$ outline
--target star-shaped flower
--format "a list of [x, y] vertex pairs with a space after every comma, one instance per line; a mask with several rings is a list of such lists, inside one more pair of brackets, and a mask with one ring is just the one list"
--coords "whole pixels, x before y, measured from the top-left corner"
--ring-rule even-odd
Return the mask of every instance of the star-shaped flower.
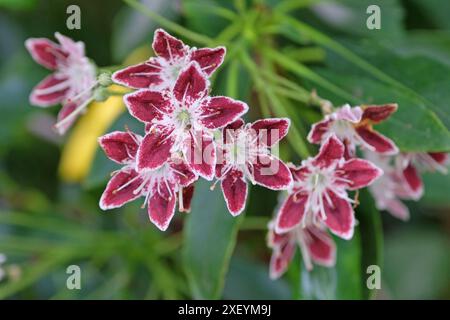
[[215, 145], [212, 130], [224, 127], [248, 111], [248, 106], [243, 102], [222, 96], [209, 97], [209, 83], [200, 68], [199, 64], [194, 61], [189, 64], [180, 74], [172, 90], [160, 92], [144, 89], [132, 93], [125, 96], [124, 100], [131, 115], [146, 124], [148, 133], [143, 140], [137, 156], [137, 170], [160, 168], [173, 153], [181, 153], [194, 172], [209, 180], [213, 179], [216, 160]]
[[420, 171], [439, 171], [443, 173], [447, 171], [445, 165], [449, 156], [445, 153], [402, 153], [394, 157], [385, 156], [369, 151], [365, 151], [363, 156], [384, 170], [384, 175], [370, 186], [369, 189], [375, 200], [375, 204], [379, 210], [386, 210], [394, 216], [402, 220], [408, 220], [410, 215], [407, 206], [400, 200], [418, 200], [422, 197], [424, 190], [423, 182], [420, 175]]
[[179, 211], [189, 211], [193, 190], [193, 182], [198, 178], [181, 159], [169, 159], [162, 166], [155, 170], [139, 170], [136, 165], [136, 156], [143, 140], [142, 136], [129, 132], [115, 131], [99, 138], [100, 145], [110, 159], [125, 166], [114, 172], [103, 193], [100, 200], [100, 207], [104, 210], [116, 208], [121, 206], [140, 197], [145, 197], [143, 207], [148, 206], [149, 219], [161, 230], [166, 230], [175, 212], [175, 208], [178, 195], [179, 205]]
[[305, 159], [299, 167], [291, 166], [291, 170], [294, 180], [294, 184], [280, 210], [276, 222], [276, 232], [281, 233], [289, 231], [300, 225], [305, 226], [311, 224], [317, 225], [323, 223], [335, 234], [345, 239], [349, 239], [353, 236], [354, 222], [354, 212], [351, 204], [353, 200], [348, 197], [347, 190], [357, 190], [369, 185], [384, 172], [367, 160], [356, 158], [345, 160], [344, 155], [344, 145], [335, 135], [331, 135], [324, 143], [316, 157]]
[[137, 89], [149, 88], [157, 91], [163, 89], [172, 88], [181, 70], [185, 69], [188, 64], [192, 61], [196, 61], [205, 75], [209, 76], [222, 64], [226, 51], [225, 47], [209, 48], [191, 48], [186, 45], [180, 40], [170, 35], [162, 29], [156, 29], [152, 46], [157, 56], [151, 58], [147, 61], [118, 71], [114, 73], [112, 79], [117, 83], [129, 87]]
[[337, 136], [344, 144], [346, 148], [346, 158], [355, 156], [356, 146], [361, 146], [366, 149], [387, 155], [392, 155], [398, 153], [398, 149], [393, 141], [373, 129], [373, 124], [377, 124], [387, 119], [393, 113], [398, 109], [396, 104], [357, 106], [352, 108], [347, 104], [328, 115], [321, 121], [314, 124], [311, 129], [308, 135], [308, 141], [312, 143], [318, 144], [322, 143], [333, 134]]
[[247, 181], [274, 190], [284, 190], [290, 187], [292, 183], [292, 177], [288, 168], [283, 162], [271, 153], [271, 148], [287, 135], [290, 124], [289, 119], [283, 119], [272, 118], [268, 119], [259, 120], [253, 123], [244, 124], [243, 120], [240, 119], [236, 121], [224, 128], [222, 142], [218, 147], [219, 158], [216, 168], [216, 173], [217, 181], [221, 181], [221, 186], [228, 209], [233, 216], [239, 215], [244, 208], [248, 192]]
[[63, 106], [58, 115], [58, 122], [56, 126], [57, 131], [63, 135], [91, 100], [92, 96], [92, 91], [96, 84], [96, 68], [84, 54], [84, 42], [75, 42], [71, 39], [62, 35], [59, 33], [55, 33], [55, 37], [59, 40], [59, 45], [45, 38], [30, 38], [25, 43], [26, 47], [35, 61], [50, 70], [54, 71], [53, 73], [42, 80], [33, 90], [30, 96], [30, 103], [37, 106], [46, 107], [61, 103]]
[[279, 278], [287, 269], [295, 253], [296, 245], [300, 248], [305, 266], [308, 271], [313, 270], [313, 263], [327, 267], [331, 267], [335, 265], [336, 259], [336, 247], [334, 242], [323, 226], [308, 225], [303, 228], [299, 226], [285, 233], [281, 234], [276, 233], [273, 220], [269, 225], [268, 238], [268, 245], [272, 250], [272, 254], [270, 262], [270, 276], [273, 280]]

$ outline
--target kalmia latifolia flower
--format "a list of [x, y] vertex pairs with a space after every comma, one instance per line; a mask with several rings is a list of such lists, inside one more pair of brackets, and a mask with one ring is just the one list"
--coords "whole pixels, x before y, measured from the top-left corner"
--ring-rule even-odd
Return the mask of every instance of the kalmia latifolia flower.
[[26, 47], [35, 61], [53, 72], [53, 73], [42, 80], [33, 90], [30, 96], [30, 103], [37, 106], [46, 107], [58, 104], [62, 104], [62, 108], [58, 114], [56, 128], [60, 134], [64, 134], [73, 123], [78, 116], [92, 100], [92, 91], [97, 83], [96, 80], [96, 68], [85, 55], [83, 42], [75, 42], [71, 39], [58, 33], [54, 34], [59, 43], [58, 44], [48, 39], [42, 38], [30, 38], [25, 43]]
[[216, 160], [216, 154], [213, 130], [223, 127], [237, 119], [248, 110], [248, 106], [243, 102], [222, 96], [209, 97], [209, 82], [197, 62], [192, 61], [181, 72], [172, 89], [159, 92], [147, 89], [143, 89], [132, 93], [125, 96], [124, 101], [131, 115], [146, 124], [147, 132], [137, 155], [137, 166], [139, 170], [160, 168], [173, 154], [181, 154], [185, 159], [194, 172], [208, 180], [213, 179]]
[[198, 178], [181, 159], [169, 159], [161, 166], [155, 170], [139, 169], [136, 164], [136, 157], [142, 144], [143, 138], [135, 133], [115, 131], [99, 138], [99, 142], [105, 153], [112, 160], [124, 166], [120, 169], [114, 172], [103, 193], [100, 200], [100, 207], [104, 210], [116, 208], [141, 197], [145, 197], [143, 207], [147, 206], [149, 218], [160, 230], [166, 230], [175, 212], [176, 203], [178, 197], [178, 211], [189, 211], [193, 190], [193, 182]]
[[248, 192], [247, 181], [274, 190], [284, 190], [290, 187], [292, 183], [292, 177], [288, 168], [283, 162], [271, 153], [271, 148], [287, 135], [290, 124], [289, 119], [281, 119], [273, 118], [271, 119], [265, 119], [246, 124], [241, 118], [230, 124], [223, 129], [223, 138], [218, 147], [218, 159], [216, 169], [216, 178], [221, 182], [221, 186], [227, 206], [231, 214], [235, 216], [241, 213], [244, 208]]
[[376, 205], [379, 210], [385, 210], [392, 214], [393, 216], [403, 220], [409, 220], [409, 211], [407, 207], [401, 200], [418, 200], [422, 197], [424, 190], [423, 183], [419, 171], [439, 171], [442, 173], [447, 173], [446, 164], [448, 159], [448, 155], [444, 153], [402, 153], [394, 157], [383, 156], [372, 152], [366, 151], [364, 154], [365, 158], [373, 162], [383, 169], [384, 175], [370, 186], [369, 189], [375, 200]]
[[329, 137], [334, 134], [343, 142], [346, 148], [346, 158], [355, 156], [355, 152], [356, 146], [361, 146], [366, 149], [387, 155], [398, 154], [398, 149], [393, 141], [373, 129], [373, 124], [377, 124], [387, 119], [393, 113], [397, 110], [397, 104], [387, 104], [385, 105], [374, 105], [350, 107], [349, 105], [345, 105], [334, 112], [328, 115], [321, 121], [314, 124], [311, 129], [307, 137], [309, 142], [317, 144], [323, 143]]
[[119, 84], [136, 89], [147, 88], [156, 90], [172, 88], [181, 70], [185, 68], [191, 61], [197, 62], [205, 75], [209, 76], [222, 64], [226, 51], [224, 47], [210, 48], [191, 48], [186, 45], [180, 40], [170, 35], [161, 28], [155, 31], [152, 47], [157, 56], [151, 58], [146, 62], [132, 66], [116, 72], [113, 76], [113, 80]]
[[300, 248], [305, 266], [308, 271], [313, 270], [313, 263], [327, 267], [334, 267], [336, 260], [336, 246], [331, 236], [326, 232], [326, 228], [321, 225], [317, 226], [311, 224], [304, 227], [299, 226], [285, 233], [281, 234], [276, 233], [275, 228], [275, 223], [273, 220], [269, 225], [268, 238], [267, 236], [268, 245], [272, 250], [272, 254], [270, 262], [270, 276], [273, 280], [279, 278], [287, 269], [294, 255], [297, 246]]
[[354, 222], [354, 213], [351, 203], [355, 202], [347, 195], [347, 190], [357, 190], [369, 185], [382, 175], [383, 171], [369, 161], [357, 158], [346, 160], [344, 156], [345, 148], [343, 144], [335, 135], [331, 135], [322, 145], [317, 156], [303, 161], [300, 167], [291, 167], [294, 183], [287, 198], [281, 207], [277, 217], [275, 228], [278, 233], [285, 233], [299, 226], [316, 225], [323, 223], [336, 235], [345, 239], [349, 239], [353, 236]]

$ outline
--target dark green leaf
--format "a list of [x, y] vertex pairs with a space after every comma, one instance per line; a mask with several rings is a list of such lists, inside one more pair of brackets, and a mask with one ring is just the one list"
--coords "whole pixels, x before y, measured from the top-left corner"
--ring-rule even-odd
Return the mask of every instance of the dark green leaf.
[[235, 245], [238, 228], [242, 218], [242, 214], [238, 217], [232, 217], [228, 211], [222, 194], [220, 188], [210, 191], [211, 182], [199, 181], [196, 185], [196, 189], [192, 207], [192, 211], [187, 218], [187, 222], [184, 228], [184, 237], [183, 260], [185, 269], [193, 297], [197, 299], [216, 299], [220, 298], [224, 284], [224, 280], [227, 272], [230, 259]]
[[282, 299], [290, 299], [290, 292], [289, 287], [283, 279], [277, 280], [270, 280], [268, 272], [268, 265], [249, 260], [250, 259], [242, 257], [234, 257], [231, 261], [230, 268], [224, 291], [224, 298], [227, 299]]

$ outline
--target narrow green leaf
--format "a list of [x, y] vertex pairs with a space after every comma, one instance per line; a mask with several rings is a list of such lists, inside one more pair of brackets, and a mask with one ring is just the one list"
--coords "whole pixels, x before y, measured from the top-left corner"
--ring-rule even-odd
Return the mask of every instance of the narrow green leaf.
[[380, 213], [376, 208], [373, 200], [367, 190], [361, 190], [359, 199], [361, 204], [356, 210], [356, 217], [359, 223], [358, 226], [360, 231], [361, 237], [362, 256], [361, 263], [361, 280], [363, 297], [366, 299], [374, 298], [377, 292], [378, 291], [368, 289], [366, 283], [368, 275], [366, 272], [369, 265], [376, 265], [383, 269], [383, 231]]
[[221, 297], [222, 292], [224, 285], [224, 281], [228, 268], [231, 256], [236, 243], [237, 232], [242, 218], [243, 213], [238, 217], [232, 217], [228, 211], [220, 188], [210, 191], [210, 182], [201, 181], [196, 184], [196, 195], [193, 200], [192, 211], [187, 218], [187, 222], [184, 228], [184, 237], [183, 260], [185, 270], [193, 297], [197, 299], [217, 299]]

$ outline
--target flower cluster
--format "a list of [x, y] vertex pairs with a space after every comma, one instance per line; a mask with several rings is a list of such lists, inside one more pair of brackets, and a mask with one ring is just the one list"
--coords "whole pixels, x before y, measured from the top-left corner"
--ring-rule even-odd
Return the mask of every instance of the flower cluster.
[[159, 28], [154, 35], [153, 46], [156, 56], [143, 63], [115, 72], [112, 77], [113, 81], [137, 90], [124, 96], [124, 101], [129, 113], [143, 124], [144, 134], [140, 135], [129, 131], [109, 133], [99, 139], [100, 145], [110, 159], [122, 165], [122, 169], [115, 171], [100, 200], [100, 208], [105, 209], [115, 208], [140, 197], [145, 197], [143, 207], [147, 206], [150, 219], [159, 229], [166, 230], [174, 215], [177, 199], [179, 211], [189, 211], [195, 181], [200, 177], [211, 181], [215, 176], [220, 183], [229, 211], [233, 216], [241, 213], [245, 205], [247, 193], [247, 180], [274, 190], [282, 190], [291, 187], [292, 178], [288, 167], [271, 152], [271, 148], [288, 133], [289, 119], [267, 119], [245, 124], [241, 117], [249, 110], [246, 103], [223, 96], [210, 96], [210, 84], [208, 79], [223, 61], [226, 51], [223, 47], [198, 49], [190, 47]]
[[[352, 238], [355, 221], [352, 205], [355, 201], [349, 197], [346, 190], [354, 191], [367, 186], [374, 197], [378, 209], [387, 210], [398, 218], [405, 219], [409, 217], [408, 209], [399, 199], [419, 199], [423, 193], [423, 185], [417, 168], [446, 172], [445, 163], [448, 157], [442, 153], [400, 153], [394, 142], [387, 137], [374, 130], [373, 126], [389, 118], [398, 109], [396, 104], [351, 107], [347, 105], [342, 106], [313, 125], [308, 135], [308, 142], [322, 145], [316, 157], [304, 160], [299, 167], [290, 165], [294, 183], [278, 211], [276, 219], [269, 224], [268, 246], [273, 249], [270, 271], [272, 278], [278, 278], [286, 269], [292, 257], [296, 242], [299, 246], [307, 269], [312, 269], [312, 262], [326, 266], [335, 265], [335, 245], [326, 232], [327, 228], [336, 235], [344, 239]], [[361, 147], [365, 159], [356, 158], [356, 147]]]
[[[145, 62], [118, 70], [110, 77], [109, 73], [98, 73], [96, 66], [84, 55], [84, 44], [55, 33], [58, 43], [42, 38], [27, 39], [26, 46], [34, 60], [53, 72], [39, 83], [33, 90], [30, 97], [31, 104], [42, 107], [62, 104], [55, 127], [63, 135], [92, 100], [104, 100], [111, 93], [106, 88], [114, 82], [134, 90], [123, 97], [129, 114], [142, 123], [142, 135], [127, 130], [111, 132], [99, 138], [99, 143], [108, 158], [120, 165], [120, 169], [114, 171], [100, 199], [100, 207], [104, 210], [116, 208], [139, 198], [144, 197], [142, 208], [147, 208], [150, 221], [163, 231], [169, 227], [178, 203], [178, 212], [189, 212], [194, 192], [194, 184], [200, 177], [210, 181], [216, 179], [211, 189], [219, 182], [229, 212], [235, 217], [244, 211], [248, 193], [248, 182], [273, 190], [287, 190], [275, 217], [269, 224], [268, 245], [272, 250], [270, 272], [271, 278], [278, 278], [285, 272], [298, 246], [301, 250], [305, 266], [310, 271], [314, 264], [330, 267], [336, 262], [336, 246], [329, 232], [343, 239], [351, 239], [354, 233], [355, 219], [354, 206], [359, 203], [351, 193], [368, 186], [378, 209], [387, 211], [401, 219], [407, 220], [410, 212], [401, 200], [418, 200], [423, 194], [423, 184], [419, 172], [424, 170], [446, 172], [447, 153], [400, 153], [393, 141], [375, 130], [374, 126], [387, 119], [397, 110], [397, 104], [355, 106], [345, 105], [335, 110], [313, 125], [307, 137], [309, 142], [320, 146], [318, 154], [303, 160], [299, 166], [285, 163], [276, 156], [276, 146], [288, 133], [291, 120], [284, 118], [263, 119], [247, 124], [242, 118], [249, 108], [246, 103], [224, 96], [212, 96], [209, 78], [221, 65], [227, 52], [224, 47], [197, 49], [188, 45], [159, 28], [155, 32], [152, 46], [156, 55]], [[364, 158], [358, 158], [358, 147]]]

